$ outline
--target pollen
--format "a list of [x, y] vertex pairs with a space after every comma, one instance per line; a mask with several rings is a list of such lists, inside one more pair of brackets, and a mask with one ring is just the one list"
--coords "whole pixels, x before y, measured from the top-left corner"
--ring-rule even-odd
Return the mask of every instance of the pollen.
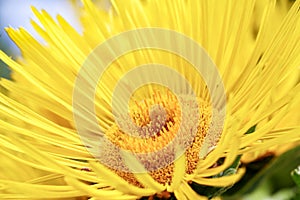
[[[170, 92], [161, 93], [156, 90], [151, 97], [136, 103], [129, 108], [129, 112], [122, 115], [117, 118], [116, 123], [105, 134], [111, 143], [115, 145], [115, 149], [111, 147], [112, 151], [107, 152], [106, 158], [114, 161], [116, 165], [123, 165], [120, 167], [127, 167], [123, 164], [119, 164], [116, 159], [119, 161], [123, 159], [116, 154], [118, 148], [123, 150], [130, 151], [137, 154], [139, 160], [149, 172], [150, 175], [158, 182], [165, 185], [171, 183], [172, 179], [176, 149], [179, 146], [184, 149], [187, 160], [186, 165], [186, 173], [191, 174], [195, 169], [199, 160], [199, 153], [210, 124], [211, 118], [211, 107], [209, 103], [199, 98], [194, 98], [189, 95], [175, 95]], [[140, 186], [131, 173], [124, 173], [115, 169], [111, 169], [120, 176], [132, 184]], [[152, 166], [160, 162], [164, 166], [158, 169]], [[143, 156], [138, 156], [141, 152]], [[152, 155], [153, 151], [157, 153]]]

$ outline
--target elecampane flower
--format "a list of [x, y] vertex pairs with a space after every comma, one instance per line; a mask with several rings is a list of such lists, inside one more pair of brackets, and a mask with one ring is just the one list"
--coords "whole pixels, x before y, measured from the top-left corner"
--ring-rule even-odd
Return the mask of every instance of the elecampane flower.
[[[1, 85], [9, 92], [0, 94], [1, 128], [0, 147], [3, 172], [0, 176], [1, 191], [0, 198], [5, 199], [53, 199], [85, 197], [93, 199], [138, 199], [144, 196], [155, 195], [166, 198], [174, 194], [177, 199], [206, 199], [191, 188], [193, 184], [217, 187], [229, 187], [239, 180], [245, 171], [243, 167], [239, 167], [239, 159], [242, 154], [245, 160], [253, 159], [276, 145], [299, 143], [300, 119], [296, 110], [300, 108], [300, 89], [299, 80], [300, 46], [299, 1], [295, 2], [281, 22], [273, 22], [280, 19], [274, 1], [259, 3], [255, 0], [247, 1], [149, 1], [112, 1], [110, 9], [106, 10], [96, 7], [90, 0], [84, 0], [82, 14], [83, 33], [79, 34], [59, 15], [55, 20], [44, 10], [40, 11], [32, 8], [42, 26], [31, 20], [33, 28], [45, 39], [46, 44], [40, 44], [24, 29], [7, 28], [8, 34], [22, 51], [22, 57], [16, 62], [0, 51], [0, 58], [13, 69], [13, 81], [1, 80]], [[178, 56], [162, 51], [147, 49], [132, 52], [117, 59], [105, 73], [99, 83], [95, 96], [95, 106], [99, 124], [104, 128], [106, 137], [122, 148], [135, 152], [150, 152], [162, 148], [176, 135], [181, 113], [177, 100], [167, 88], [152, 84], [138, 89], [133, 95], [128, 112], [135, 123], [140, 126], [151, 124], [149, 113], [153, 104], [163, 105], [167, 119], [166, 125], [156, 120], [160, 132], [142, 145], [140, 141], [121, 131], [113, 117], [111, 106], [112, 94], [115, 85], [122, 75], [136, 66], [147, 63], [158, 63], [170, 66], [179, 71], [191, 84], [197, 96], [198, 107], [191, 109], [192, 102], [186, 111], [190, 115], [197, 109], [201, 115], [199, 121], [186, 121], [185, 127], [198, 126], [197, 133], [192, 143], [178, 159], [161, 168], [144, 173], [125, 172], [105, 165], [90, 154], [77, 132], [73, 119], [72, 97], [75, 81], [80, 68], [94, 48], [112, 36], [130, 30], [150, 27], [163, 28], [173, 30], [188, 36], [203, 46], [218, 68], [225, 86], [227, 99], [225, 124], [222, 132], [216, 132], [212, 144], [205, 143], [213, 109], [209, 100], [210, 96], [202, 78], [196, 75], [190, 64]], [[107, 159], [112, 161], [117, 158], [108, 147]], [[161, 112], [158, 106], [154, 111], [159, 118]], [[142, 133], [151, 135], [152, 131], [147, 129]], [[158, 158], [149, 162], [164, 162]], [[197, 155], [204, 149], [203, 158]], [[157, 78], [164, 79], [164, 74]], [[189, 97], [181, 97], [187, 101]]]

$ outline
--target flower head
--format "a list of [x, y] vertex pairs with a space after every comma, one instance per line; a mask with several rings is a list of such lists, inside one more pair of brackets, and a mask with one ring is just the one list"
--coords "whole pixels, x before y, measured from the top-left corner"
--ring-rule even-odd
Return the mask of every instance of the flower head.
[[[68, 198], [85, 197], [93, 199], [138, 199], [144, 196], [157, 195], [167, 197], [174, 194], [177, 199], [193, 199], [206, 198], [192, 190], [192, 184], [217, 187], [229, 187], [240, 179], [245, 170], [240, 164], [240, 156], [264, 152], [277, 145], [299, 142], [300, 121], [299, 114], [293, 111], [300, 108], [299, 66], [300, 62], [299, 34], [300, 30], [299, 11], [300, 1], [295, 2], [276, 31], [272, 32], [275, 8], [275, 1], [269, 1], [263, 5], [264, 11], [260, 23], [256, 24], [257, 34], [253, 34], [253, 20], [257, 20], [255, 0], [243, 2], [239, 1], [168, 1], [148, 0], [112, 1], [109, 11], [96, 7], [90, 0], [83, 0], [82, 21], [84, 32], [80, 35], [59, 15], [56, 22], [46, 11], [32, 8], [42, 26], [31, 20], [32, 26], [47, 41], [45, 45], [38, 42], [24, 29], [7, 28], [8, 33], [22, 51], [22, 57], [17, 63], [0, 51], [0, 58], [13, 69], [13, 81], [1, 80], [0, 84], [8, 90], [8, 94], [1, 93], [0, 149], [8, 163], [15, 162], [17, 166], [24, 166], [27, 170], [37, 172], [29, 177], [0, 176], [0, 198]], [[172, 52], [157, 48], [137, 48], [140, 43], [147, 44], [151, 47], [172, 47]], [[201, 60], [202, 77], [190, 60]], [[193, 41], [205, 50], [200, 54], [187, 41]], [[97, 71], [105, 61], [110, 65], [101, 73]], [[292, 124], [281, 122], [286, 118], [297, 118]], [[134, 38], [127, 39], [130, 33], [136, 34]], [[141, 70], [133, 76], [136, 66]], [[210, 66], [217, 65], [217, 73]], [[135, 51], [124, 51], [130, 47]], [[187, 56], [177, 55], [177, 51]], [[23, 171], [19, 168], [11, 169], [17, 171]]]

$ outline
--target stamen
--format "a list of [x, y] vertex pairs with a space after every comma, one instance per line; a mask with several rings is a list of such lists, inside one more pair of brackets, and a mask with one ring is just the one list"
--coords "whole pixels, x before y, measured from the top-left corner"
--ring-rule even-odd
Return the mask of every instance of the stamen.
[[[116, 145], [115, 148], [111, 147], [112, 152], [106, 152], [107, 159], [112, 159], [116, 166], [120, 166], [123, 169], [127, 169], [119, 153], [119, 149], [130, 151], [136, 154], [137, 159], [141, 162], [155, 180], [163, 184], [170, 184], [172, 180], [176, 148], [179, 147], [185, 150], [185, 154], [187, 158], [186, 169], [186, 173], [191, 174], [195, 169], [199, 160], [199, 154], [200, 150], [208, 131], [211, 120], [212, 110], [208, 103], [198, 98], [196, 102], [191, 95], [182, 95], [176, 96], [169, 92], [162, 94], [157, 90], [150, 99], [145, 99], [141, 102], [137, 102], [130, 108], [129, 112], [119, 116], [117, 120], [118, 124], [113, 125], [106, 133], [106, 136], [112, 144]], [[111, 169], [132, 184], [139, 185], [137, 180], [133, 179], [133, 174], [122, 172], [115, 169]], [[154, 168], [158, 162], [162, 168]]]

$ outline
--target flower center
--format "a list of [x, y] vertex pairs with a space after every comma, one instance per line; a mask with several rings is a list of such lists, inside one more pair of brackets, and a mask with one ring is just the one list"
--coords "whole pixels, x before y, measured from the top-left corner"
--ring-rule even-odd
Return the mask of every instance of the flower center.
[[118, 117], [117, 121], [118, 124], [113, 125], [110, 130], [107, 131], [106, 135], [110, 140], [113, 143], [122, 149], [131, 151], [135, 153], [148, 153], [157, 151], [168, 144], [175, 136], [179, 126], [180, 108], [176, 97], [169, 93], [165, 96], [160, 95], [158, 92], [153, 94], [152, 98], [139, 102], [135, 102], [135, 105], [131, 107], [129, 113]]
[[[117, 123], [112, 126], [104, 135], [118, 148], [136, 153], [140, 161], [145, 167], [153, 178], [160, 183], [165, 184], [171, 184], [172, 178], [176, 149], [178, 145], [184, 148], [187, 159], [186, 166], [186, 173], [191, 174], [194, 170], [199, 160], [199, 152], [208, 130], [211, 119], [211, 108], [209, 104], [198, 97], [196, 101], [191, 95], [180, 95], [176, 96], [169, 92], [162, 94], [156, 91], [151, 97], [140, 102], [135, 102], [135, 104], [129, 108], [129, 113], [122, 115], [117, 118]], [[119, 170], [111, 169], [130, 183], [140, 186], [138, 182], [130, 172], [126, 172]], [[162, 156], [138, 156], [140, 153], [144, 154], [161, 151]], [[121, 160], [122, 159], [111, 151], [105, 155], [113, 159]], [[158, 169], [153, 167], [156, 163], [161, 163], [163, 167]], [[174, 144], [168, 146], [171, 142]], [[116, 165], [120, 164], [116, 162]]]

